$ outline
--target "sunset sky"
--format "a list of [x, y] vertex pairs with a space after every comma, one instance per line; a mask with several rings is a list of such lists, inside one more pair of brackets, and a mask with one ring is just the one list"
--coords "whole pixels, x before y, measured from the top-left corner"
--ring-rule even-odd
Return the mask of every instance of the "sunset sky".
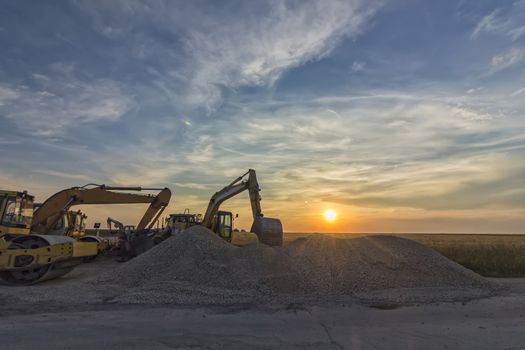
[[[203, 213], [211, 195], [251, 167], [258, 171], [265, 215], [280, 217], [286, 231], [365, 232], [525, 232], [525, 1], [432, 1], [408, 0], [392, 1], [338, 0], [298, 1], [1, 1], [0, 18], [0, 188], [30, 191], [41, 201], [63, 188], [91, 183], [169, 187], [174, 192], [168, 212], [179, 212], [186, 208]], [[108, 215], [130, 224], [138, 222], [141, 207], [84, 207], [91, 223], [104, 220]], [[236, 226], [248, 228], [252, 220], [246, 193], [224, 207], [240, 214]], [[338, 215], [329, 223], [322, 214], [330, 209]]]

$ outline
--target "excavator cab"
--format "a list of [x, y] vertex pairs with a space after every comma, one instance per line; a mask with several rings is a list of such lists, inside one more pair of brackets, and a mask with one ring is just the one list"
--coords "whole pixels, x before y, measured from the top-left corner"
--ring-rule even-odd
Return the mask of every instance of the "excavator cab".
[[78, 210], [78, 211], [67, 211], [68, 223], [68, 230], [65, 234], [76, 239], [85, 236], [86, 227], [85, 223], [85, 219], [87, 219], [87, 215]]
[[219, 235], [220, 237], [230, 243], [232, 239], [232, 228], [233, 216], [231, 212], [223, 211], [218, 211], [214, 220], [214, 225], [212, 231]]
[[186, 211], [182, 214], [170, 214], [166, 221], [166, 225], [170, 232], [175, 233], [182, 231], [189, 227], [193, 226], [200, 223], [199, 215], [190, 213]]
[[26, 193], [28, 192], [6, 191], [0, 191], [0, 235], [9, 234], [29, 234], [33, 215], [33, 205], [34, 197]]

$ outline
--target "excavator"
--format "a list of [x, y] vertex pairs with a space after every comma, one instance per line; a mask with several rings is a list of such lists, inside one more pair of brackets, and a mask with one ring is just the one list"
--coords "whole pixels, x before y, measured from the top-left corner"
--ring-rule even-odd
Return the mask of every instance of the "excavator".
[[[112, 186], [92, 184], [88, 184], [81, 187], [75, 187], [60, 191], [48, 198], [34, 214], [32, 228], [32, 232], [41, 233], [46, 234], [70, 207], [77, 205], [96, 204], [135, 204], [139, 203], [150, 204], [134, 231], [126, 237], [129, 241], [128, 248], [131, 244], [131, 251], [127, 251], [127, 255], [132, 256], [140, 254], [153, 246], [153, 241], [148, 234], [153, 226], [169, 203], [171, 196], [171, 191], [167, 188], [152, 188], [132, 187]], [[101, 243], [105, 247], [100, 237], [94, 236], [83, 236], [78, 239], [85, 242], [94, 242]], [[114, 191], [160, 191], [157, 195], [116, 192]]]
[[86, 235], [86, 223], [87, 215], [80, 210], [74, 211], [71, 210], [67, 212], [68, 224], [66, 234], [68, 236], [78, 239]]
[[177, 228], [177, 222], [179, 222], [185, 227], [191, 226], [197, 224], [203, 225], [217, 234], [226, 241], [231, 242], [232, 238], [233, 214], [227, 211], [220, 211], [219, 209], [222, 203], [231, 198], [245, 191], [248, 191], [250, 200], [253, 218], [253, 223], [250, 231], [257, 235], [259, 242], [271, 246], [282, 246], [283, 238], [283, 230], [281, 220], [274, 218], [268, 218], [263, 216], [260, 201], [261, 201], [260, 188], [257, 179], [255, 170], [249, 169], [248, 171], [237, 178], [221, 190], [215, 193], [211, 198], [205, 214], [200, 222], [200, 215], [186, 213], [182, 214], [173, 214], [169, 216], [168, 227], [170, 229]]
[[[57, 221], [53, 228], [52, 228], [45, 234], [52, 235], [65, 235], [76, 239], [80, 239], [81, 237], [85, 236], [86, 232], [85, 221], [86, 223], [87, 215], [80, 210], [75, 211], [69, 210]], [[42, 204], [34, 204], [34, 211], [38, 209]]]
[[[31, 284], [64, 275], [83, 260], [97, 255], [102, 242], [100, 237], [83, 235], [76, 240], [66, 235], [51, 234], [72, 206], [88, 204], [124, 204], [141, 203], [150, 204], [144, 215], [129, 239], [130, 255], [137, 255], [148, 249], [154, 244], [149, 232], [168, 204], [171, 197], [171, 191], [167, 188], [121, 187], [90, 184], [81, 187], [74, 187], [60, 191], [50, 197], [33, 212], [34, 197], [27, 194], [27, 192], [0, 191], [2, 200], [0, 210], [0, 279], [12, 284]], [[160, 191], [156, 196], [130, 193], [114, 192], [115, 191], [144, 191], [147, 190]]]
[[121, 222], [117, 220], [110, 217], [108, 217], [106, 223], [107, 221], [108, 230], [110, 235], [114, 233], [113, 229], [113, 225], [117, 232], [118, 233], [124, 233], [129, 234], [135, 231], [135, 226], [133, 225], [125, 225]]

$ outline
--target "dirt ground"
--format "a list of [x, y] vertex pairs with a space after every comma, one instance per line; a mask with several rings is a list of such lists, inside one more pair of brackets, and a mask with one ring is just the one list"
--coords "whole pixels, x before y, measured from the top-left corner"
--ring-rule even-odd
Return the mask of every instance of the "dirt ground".
[[[393, 308], [377, 308], [354, 304], [301, 305], [297, 304], [264, 306], [250, 305], [222, 307], [190, 307], [100, 304], [83, 303], [80, 290], [78, 300], [69, 304], [55, 304], [52, 293], [40, 293], [45, 289], [52, 291], [77, 279], [87, 278], [101, 270], [114, 267], [114, 262], [103, 260], [94, 264], [83, 265], [64, 278], [30, 287], [18, 287], [0, 286], [0, 334], [3, 340], [0, 348], [13, 349], [149, 349], [392, 349], [525, 349], [525, 279], [492, 279], [504, 287], [504, 292], [499, 296], [462, 303], [449, 303], [418, 305]], [[37, 299], [37, 295], [46, 295], [45, 299]]]

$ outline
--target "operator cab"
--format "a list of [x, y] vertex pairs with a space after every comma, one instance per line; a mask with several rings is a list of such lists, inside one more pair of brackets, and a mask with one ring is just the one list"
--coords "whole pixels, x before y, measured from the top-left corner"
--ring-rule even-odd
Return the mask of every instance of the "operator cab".
[[223, 239], [231, 243], [232, 237], [232, 230], [233, 216], [231, 212], [223, 211], [218, 211], [214, 219], [213, 228], [212, 230], [217, 234]]
[[167, 219], [167, 227], [171, 233], [175, 233], [180, 232], [185, 229], [200, 223], [200, 215], [194, 214], [185, 213], [183, 214], [171, 214]]
[[135, 225], [125, 225], [124, 228], [124, 233], [127, 235], [131, 235], [135, 230]]
[[66, 234], [71, 237], [76, 238], [82, 237], [85, 235], [86, 227], [85, 223], [85, 219], [87, 219], [87, 215], [86, 215], [79, 210], [77, 211], [69, 211], [67, 214], [68, 222], [68, 228]]
[[28, 192], [4, 191], [0, 190], [0, 234], [29, 234], [32, 222], [34, 197], [26, 193]]

